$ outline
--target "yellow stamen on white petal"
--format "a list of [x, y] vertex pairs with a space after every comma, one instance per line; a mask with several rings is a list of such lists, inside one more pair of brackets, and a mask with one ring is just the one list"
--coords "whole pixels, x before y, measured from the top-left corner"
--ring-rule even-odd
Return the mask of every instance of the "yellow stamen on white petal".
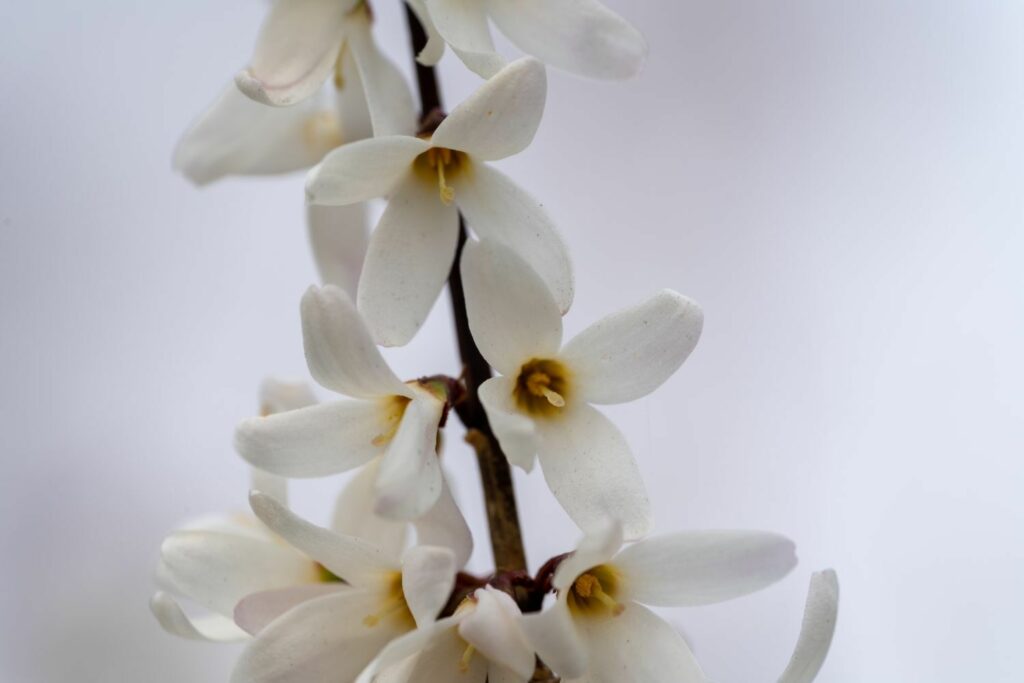
[[538, 417], [550, 417], [560, 414], [559, 410], [567, 405], [570, 390], [571, 378], [567, 367], [559, 361], [551, 359], [533, 359], [521, 365], [514, 391], [514, 398], [519, 407], [529, 414]]
[[451, 178], [459, 169], [463, 161], [461, 153], [445, 148], [431, 148], [417, 158], [416, 167], [436, 180], [440, 199], [446, 205], [450, 205], [454, 200], [455, 188], [448, 184]]
[[571, 610], [578, 614], [588, 616], [619, 616], [625, 609], [625, 605], [615, 598], [620, 591], [621, 576], [611, 565], [600, 565], [591, 568], [579, 576], [574, 582], [569, 590], [568, 602]]
[[465, 673], [469, 671], [471, 661], [474, 655], [476, 649], [474, 645], [468, 644], [461, 657], [458, 663], [458, 669], [461, 673]]

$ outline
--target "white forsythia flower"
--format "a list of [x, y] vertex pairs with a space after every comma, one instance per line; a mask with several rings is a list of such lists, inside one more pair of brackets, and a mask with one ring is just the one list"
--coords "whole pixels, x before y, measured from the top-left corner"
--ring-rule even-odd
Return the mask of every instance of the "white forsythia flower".
[[501, 374], [480, 386], [479, 394], [494, 432], [510, 462], [530, 472], [538, 453], [545, 478], [555, 496], [577, 524], [585, 530], [609, 516], [621, 520], [630, 539], [647, 533], [651, 515], [645, 487], [624, 437], [591, 403], [608, 404], [636, 400], [657, 388], [680, 366], [694, 348], [702, 330], [703, 315], [696, 303], [668, 289], [642, 303], [604, 318], [562, 346], [562, 321], [559, 308], [543, 282], [521, 258], [496, 242], [467, 243], [461, 263], [470, 329], [485, 359]]
[[787, 668], [777, 683], [811, 683], [821, 669], [830, 647], [836, 624], [838, 612], [839, 588], [837, 576], [833, 570], [826, 570], [812, 575], [801, 629], [797, 644]]
[[520, 49], [548, 64], [588, 77], [604, 79], [625, 79], [637, 74], [646, 57], [648, 45], [637, 29], [596, 0], [407, 0], [433, 39], [418, 58], [425, 64], [436, 64], [443, 51], [443, 44], [433, 36], [439, 34], [471, 70], [486, 78], [502, 67], [504, 60], [496, 53], [488, 25], [488, 17]]
[[406, 344], [421, 326], [444, 285], [453, 261], [459, 233], [459, 209], [475, 232], [508, 245], [532, 264], [551, 290], [560, 311], [568, 311], [573, 295], [572, 273], [566, 248], [542, 205], [485, 162], [503, 158], [522, 151], [533, 138], [541, 119], [546, 95], [546, 75], [541, 63], [528, 58], [512, 63], [453, 110], [429, 137], [397, 136], [379, 137], [345, 145], [328, 154], [309, 176], [306, 190], [312, 204], [342, 205], [388, 195], [391, 199], [373, 234], [359, 284], [358, 305], [379, 344], [390, 346]]
[[420, 517], [437, 502], [443, 490], [443, 476], [436, 450], [439, 425], [447, 402], [443, 390], [416, 382], [402, 383], [389, 368], [350, 299], [339, 289], [329, 285], [322, 288], [311, 287], [303, 297], [301, 307], [305, 352], [311, 375], [324, 387], [352, 398], [273, 415], [250, 419], [238, 425], [235, 444], [240, 454], [254, 466], [285, 477], [317, 477], [353, 469], [383, 455], [375, 481], [376, 512], [390, 518], [411, 520]]
[[375, 680], [390, 683], [485, 683], [522, 683], [531, 679], [535, 669], [535, 654], [521, 628], [522, 615], [516, 603], [508, 594], [488, 586], [477, 590], [460, 604], [453, 615], [417, 629], [391, 642], [362, 676], [360, 680]]
[[636, 683], [703, 683], [704, 677], [686, 642], [673, 628], [643, 605], [666, 606], [704, 605], [731, 599], [765, 588], [785, 576], [796, 564], [793, 543], [777, 534], [750, 531], [686, 532], [651, 537], [621, 549], [623, 532], [617, 523], [585, 536], [576, 551], [562, 562], [554, 574], [553, 587], [558, 591], [556, 603], [542, 613], [524, 617], [523, 627], [541, 659], [564, 679], [592, 683], [615, 683], [626, 680]]
[[389, 641], [414, 628], [432, 623], [450, 598], [458, 565], [450, 549], [420, 545], [405, 552], [401, 559], [371, 542], [341, 535], [305, 522], [269, 496], [254, 492], [251, 497], [252, 509], [269, 528], [331, 572], [345, 578], [345, 584], [335, 584], [333, 592], [293, 605], [280, 605], [273, 594], [254, 595], [241, 602], [236, 611], [237, 623], [255, 636], [241, 655], [231, 679], [236, 683], [323, 683], [354, 680]]

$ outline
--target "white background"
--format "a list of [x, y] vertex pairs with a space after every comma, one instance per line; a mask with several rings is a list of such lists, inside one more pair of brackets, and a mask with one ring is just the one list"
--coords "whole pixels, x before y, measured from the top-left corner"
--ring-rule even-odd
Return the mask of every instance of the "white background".
[[[645, 73], [627, 84], [594, 83], [552, 71], [547, 115], [533, 147], [500, 166], [547, 203], [574, 252], [579, 289], [568, 332], [666, 286], [700, 300], [708, 321], [698, 350], [675, 377], [645, 401], [608, 410], [632, 442], [656, 507], [659, 530], [748, 527], [778, 530], [797, 541], [801, 564], [784, 582], [755, 596], [714, 607], [666, 612], [690, 637], [710, 677], [719, 683], [772, 682], [784, 666], [796, 637], [809, 573], [831, 565], [839, 571], [843, 597], [835, 646], [819, 681], [1013, 681], [1021, 677], [1024, 594], [1024, 362], [1024, 240], [1021, 183], [1024, 166], [1024, 5], [1010, 1], [686, 2], [610, 1], [646, 33], [652, 49]], [[245, 505], [246, 470], [229, 446], [233, 425], [255, 409], [255, 389], [265, 373], [304, 376], [297, 310], [301, 291], [316, 278], [302, 232], [302, 178], [227, 181], [199, 192], [169, 169], [173, 143], [248, 56], [264, 7], [252, 0], [151, 2], [5, 2], [0, 9], [0, 135], [0, 363], [2, 585], [0, 676], [4, 681], [226, 681], [236, 649], [179, 641], [162, 633], [146, 610], [160, 537], [185, 517]], [[536, 475], [516, 478], [532, 566], [572, 546], [577, 534]], [[444, 302], [411, 346], [389, 355], [403, 375], [457, 371]], [[452, 433], [448, 455], [465, 512], [483, 533], [473, 461]], [[378, 38], [405, 70], [409, 59], [397, 0], [377, 0]], [[336, 480], [297, 485], [300, 512], [323, 520]], [[449, 56], [441, 69], [449, 103], [466, 94], [477, 81]], [[491, 561], [483, 534], [472, 566], [483, 571]]]

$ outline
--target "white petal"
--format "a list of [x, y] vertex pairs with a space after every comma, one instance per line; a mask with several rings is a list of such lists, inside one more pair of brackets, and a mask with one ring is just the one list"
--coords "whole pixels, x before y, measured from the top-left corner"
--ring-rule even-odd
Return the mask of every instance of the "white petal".
[[685, 641], [669, 624], [639, 604], [630, 603], [622, 614], [615, 617], [582, 620], [581, 626], [588, 648], [589, 666], [586, 679], [589, 683], [620, 683], [625, 680], [634, 683], [703, 683], [706, 679]]
[[419, 518], [438, 502], [443, 485], [443, 478], [436, 449], [438, 430], [444, 403], [424, 391], [407, 406], [400, 425], [381, 462], [376, 483], [376, 513], [388, 518], [410, 520]]
[[393, 521], [377, 515], [374, 510], [376, 502], [375, 484], [380, 462], [379, 458], [372, 461], [360, 469], [353, 478], [349, 480], [337, 498], [334, 511], [332, 529], [338, 533], [370, 541], [392, 556], [399, 557], [404, 549], [407, 541], [409, 524], [403, 521]]
[[647, 49], [646, 41], [637, 29], [595, 0], [487, 0], [486, 4], [493, 20], [505, 35], [524, 52], [535, 56], [545, 63], [588, 77], [606, 79], [622, 79], [631, 77], [639, 71], [646, 57]]
[[306, 209], [308, 232], [314, 259], [323, 283], [337, 286], [351, 298], [355, 299], [357, 286], [369, 238], [369, 233], [365, 203], [359, 203], [351, 205], [335, 206], [307, 205]]
[[[404, 668], [409, 658], [414, 658], [410, 677], [401, 681], [407, 680], [411, 683], [484, 683], [487, 673], [487, 660], [481, 656], [474, 656], [469, 660], [467, 671], [460, 668], [460, 661], [468, 645], [461, 639], [453, 626], [460, 621], [461, 616], [454, 616], [408, 634], [390, 643], [381, 654], [381, 668], [388, 667], [385, 671], [389, 674], [397, 662]], [[395, 683], [393, 679], [388, 678], [389, 683]]]
[[540, 439], [540, 462], [546, 480], [552, 492], [572, 519], [586, 532], [611, 519], [621, 521], [627, 540], [647, 534], [651, 523], [650, 505], [640, 473], [624, 437], [606, 417], [589, 405], [581, 403], [569, 408], [558, 418], [537, 422]]
[[455, 555], [456, 567], [461, 569], [468, 561], [473, 549], [473, 541], [471, 532], [465, 519], [454, 499], [445, 477], [442, 482], [442, 491], [437, 503], [421, 517], [413, 523], [416, 530], [418, 544], [444, 547], [450, 549]]
[[339, 58], [341, 66], [341, 84], [338, 88], [337, 73], [335, 81], [327, 88], [334, 92], [334, 102], [340, 118], [342, 140], [347, 143], [373, 137], [373, 127], [366, 91], [350, 47], [346, 44]]
[[796, 564], [793, 542], [775, 533], [751, 531], [697, 531], [675, 533], [645, 539], [626, 548], [615, 558], [614, 563], [625, 575], [631, 599], [657, 606], [703, 605], [735, 598], [767, 587], [784, 577]]
[[489, 239], [506, 245], [522, 257], [546, 284], [563, 314], [569, 310], [574, 296], [574, 287], [571, 263], [566, 246], [547, 213], [540, 203], [503, 174], [483, 163], [472, 163], [457, 180], [456, 201], [470, 226], [481, 239]]
[[289, 411], [317, 404], [317, 399], [308, 383], [301, 380], [289, 380], [273, 377], [268, 377], [260, 384], [259, 395], [260, 415], [267, 415]]
[[316, 92], [333, 71], [344, 35], [345, 16], [354, 4], [354, 0], [289, 0], [274, 3], [262, 27], [250, 65], [236, 76], [236, 82], [240, 90], [252, 99], [265, 104], [283, 106], [295, 104]]
[[450, 549], [432, 546], [418, 546], [408, 550], [402, 558], [402, 589], [408, 606], [418, 626], [422, 627], [433, 622], [448, 601], [455, 583], [456, 564], [454, 555]]
[[555, 672], [565, 679], [578, 678], [584, 674], [587, 666], [587, 655], [584, 643], [568, 609], [564, 591], [557, 601], [548, 609], [541, 613], [524, 615], [523, 628], [528, 640], [544, 663]]
[[417, 61], [425, 66], [433, 66], [437, 64], [444, 54], [445, 42], [437, 30], [423, 0], [407, 0], [407, 4], [413, 11], [423, 27], [427, 37], [427, 42], [422, 51], [416, 57]]
[[383, 452], [378, 437], [388, 433], [393, 426], [388, 417], [393, 417], [397, 409], [385, 400], [351, 400], [333, 402], [273, 415], [247, 419], [237, 426], [235, 436], [235, 446], [238, 453], [253, 466], [285, 477], [318, 477], [349, 470], [364, 464]]
[[274, 620], [299, 604], [328, 594], [351, 589], [342, 583], [332, 582], [293, 587], [253, 593], [243, 598], [236, 606], [234, 612], [235, 623], [248, 634], [256, 635]]
[[284, 477], [270, 473], [253, 466], [250, 471], [250, 489], [259, 490], [273, 497], [284, 505], [288, 505], [288, 480]]
[[435, 28], [468, 67], [483, 78], [490, 78], [504, 66], [504, 59], [496, 53], [488, 25], [483, 3], [478, 0], [424, 0]]
[[235, 605], [243, 596], [259, 591], [317, 582], [321, 578], [313, 561], [285, 545], [246, 537], [207, 531], [178, 531], [166, 537], [161, 546], [161, 558], [159, 572], [162, 576], [161, 584], [213, 611], [226, 616], [231, 615]]
[[458, 625], [459, 634], [468, 643], [472, 645], [491, 661], [511, 670], [525, 681], [531, 678], [535, 668], [535, 654], [526, 639], [521, 626], [522, 615], [514, 600], [508, 594], [490, 587], [476, 590], [473, 596], [477, 604]]
[[560, 348], [562, 335], [562, 320], [557, 304], [543, 281], [519, 255], [504, 245], [488, 240], [483, 242], [468, 241], [464, 248], [461, 265], [469, 324], [473, 337], [485, 359], [502, 374], [514, 379], [523, 363], [533, 358], [553, 358]]
[[390, 136], [357, 141], [342, 146], [327, 154], [321, 162], [309, 172], [306, 182], [307, 201], [314, 204], [343, 205], [389, 195], [407, 174], [411, 172], [412, 164], [416, 157], [429, 149], [428, 143], [415, 137], [403, 136]]
[[566, 344], [561, 356], [572, 369], [576, 389], [584, 400], [594, 403], [618, 403], [631, 401], [646, 395], [658, 387], [679, 368], [697, 344], [703, 325], [703, 313], [696, 303], [671, 290], [664, 290], [643, 303], [610, 315], [590, 326]]
[[[454, 632], [456, 624], [462, 619], [462, 615], [444, 618], [435, 622], [426, 623], [388, 643], [363, 674], [360, 678], [368, 680], [380, 680], [374, 676], [382, 671], [387, 671], [399, 664], [406, 662], [411, 658], [416, 660], [420, 654], [433, 648], [437, 642], [443, 642], [449, 639]], [[415, 673], [420, 681], [427, 680], [415, 665], [410, 673]]]
[[837, 576], [833, 570], [826, 570], [812, 575], [800, 635], [792, 657], [785, 671], [779, 679], [779, 683], [810, 683], [814, 680], [823, 664], [831, 644], [836, 624], [838, 612], [839, 588]]
[[302, 603], [267, 626], [244, 650], [232, 674], [232, 683], [335, 683], [354, 679], [388, 641], [402, 633], [397, 623], [387, 621], [368, 628], [361, 619], [379, 610], [379, 596], [376, 592], [358, 591], [343, 591]]
[[360, 311], [378, 343], [387, 346], [403, 346], [413, 337], [425, 320], [447, 280], [454, 257], [458, 236], [457, 207], [441, 203], [437, 187], [411, 173], [390, 199], [387, 207], [372, 235], [359, 287], [358, 302]]
[[379, 587], [381, 577], [396, 570], [397, 560], [369, 542], [353, 537], [341, 535], [309, 523], [296, 515], [272, 498], [258, 492], [251, 492], [250, 503], [257, 516], [270, 528], [295, 547], [322, 565], [335, 575], [353, 586], [364, 586]]
[[340, 124], [337, 114], [320, 98], [311, 98], [297, 106], [283, 109], [271, 108], [253, 101], [244, 95], [231, 82], [211, 106], [189, 129], [178, 143], [174, 155], [173, 166], [196, 184], [203, 185], [228, 175], [255, 175], [284, 173], [311, 167], [320, 161], [325, 154], [342, 142]]
[[227, 617], [217, 614], [194, 618], [187, 617], [175, 599], [163, 592], [157, 591], [150, 600], [150, 608], [162, 628], [173, 635], [194, 640], [206, 640], [218, 642], [230, 642], [248, 639], [248, 634]]
[[348, 46], [356, 62], [365, 91], [375, 136], [402, 135], [413, 135], [416, 131], [416, 117], [412, 97], [405, 79], [395, 65], [380, 52], [372, 37], [369, 15], [364, 10], [353, 14], [347, 23]]
[[555, 573], [552, 584], [559, 591], [566, 591], [581, 574], [594, 567], [609, 562], [622, 547], [623, 539], [622, 525], [614, 520], [608, 520], [604, 523], [597, 525], [583, 536], [574, 552], [562, 561]]
[[518, 412], [513, 395], [514, 381], [506, 377], [493, 377], [482, 384], [478, 390], [478, 396], [485, 409], [491, 427], [510, 463], [528, 472], [532, 471], [538, 447], [538, 440], [533, 420]]
[[205, 515], [191, 519], [179, 527], [178, 531], [207, 531], [240, 536], [266, 542], [276, 542], [277, 538], [249, 511], [243, 512]]
[[311, 374], [323, 386], [349, 396], [365, 398], [389, 396], [411, 396], [409, 390], [393, 373], [380, 353], [354, 304], [342, 290], [330, 284], [321, 288], [311, 287], [303, 297], [301, 307], [305, 353]]
[[[523, 58], [509, 64], [459, 105], [448, 115], [433, 134], [430, 141], [433, 146], [461, 150], [477, 159], [488, 160], [501, 159], [523, 151], [534, 138], [543, 114], [547, 89], [546, 74], [542, 63], [530, 58]], [[478, 4], [476, 0], [471, 0], [471, 4]]]

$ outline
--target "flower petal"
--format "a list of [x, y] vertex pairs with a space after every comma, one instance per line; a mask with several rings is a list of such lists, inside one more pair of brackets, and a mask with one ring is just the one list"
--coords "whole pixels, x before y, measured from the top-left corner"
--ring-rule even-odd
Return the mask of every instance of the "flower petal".
[[355, 306], [343, 291], [331, 285], [320, 288], [311, 287], [303, 297], [301, 307], [305, 353], [311, 374], [322, 386], [349, 396], [363, 398], [394, 396], [412, 397], [410, 391], [393, 373], [382, 356]]
[[[486, 658], [474, 655], [467, 661], [467, 668], [463, 669], [460, 664], [467, 647], [466, 642], [460, 638], [454, 626], [461, 620], [461, 614], [438, 621], [430, 626], [420, 628], [397, 639], [385, 647], [379, 659], [370, 669], [381, 668], [388, 675], [398, 667], [408, 670], [409, 677], [385, 678], [390, 683], [443, 683], [455, 682], [462, 683], [484, 683], [488, 670]], [[408, 665], [410, 659], [414, 660], [414, 664]]]
[[796, 564], [794, 544], [784, 537], [773, 533], [753, 531], [696, 531], [670, 534], [645, 539], [626, 548], [614, 560], [614, 565], [624, 573], [631, 598], [646, 604], [661, 606], [702, 605], [723, 601], [751, 593], [771, 585], [789, 573]]
[[395, 570], [398, 564], [396, 559], [368, 541], [349, 536], [344, 536], [312, 524], [294, 514], [274, 499], [259, 492], [250, 492], [250, 503], [256, 515], [271, 529], [293, 546], [351, 585], [359, 587], [366, 586], [377, 588], [383, 576]]
[[374, 41], [371, 31], [370, 18], [366, 11], [359, 11], [350, 16], [346, 28], [348, 47], [356, 62], [365, 91], [375, 136], [402, 135], [415, 135], [417, 122], [411, 93], [405, 80], [395, 65], [381, 53]]
[[317, 582], [320, 576], [313, 561], [285, 545], [242, 536], [206, 531], [178, 531], [167, 536], [162, 543], [159, 572], [162, 585], [214, 612], [227, 616], [232, 614], [234, 607], [241, 598], [253, 592]]
[[317, 403], [316, 397], [308, 383], [302, 380], [287, 380], [275, 377], [268, 377], [261, 383], [259, 391], [260, 415], [267, 415], [289, 411], [313, 405]]
[[521, 627], [522, 615], [518, 606], [508, 594], [488, 586], [473, 593], [476, 605], [458, 625], [459, 635], [492, 662], [512, 670], [526, 682], [531, 678], [535, 668], [535, 653], [528, 643]]
[[186, 615], [176, 600], [165, 592], [157, 591], [150, 600], [150, 609], [164, 630], [173, 635], [189, 639], [219, 642], [233, 642], [247, 639], [249, 635], [227, 617], [217, 614], [193, 618]]
[[505, 61], [495, 50], [483, 5], [479, 0], [424, 0], [431, 19], [438, 32], [453, 49], [468, 68], [484, 78], [490, 78], [504, 66]]
[[413, 520], [420, 517], [437, 503], [443, 487], [443, 478], [436, 449], [438, 429], [444, 406], [443, 402], [424, 391], [407, 406], [398, 429], [381, 462], [376, 482], [376, 513], [391, 519]]
[[338, 533], [370, 541], [386, 552], [389, 556], [400, 557], [407, 542], [409, 526], [407, 522], [390, 520], [376, 514], [374, 510], [376, 503], [375, 484], [379, 470], [380, 458], [376, 458], [360, 469], [353, 478], [349, 480], [337, 498], [333, 517], [332, 530]]
[[706, 679], [685, 641], [669, 624], [639, 604], [630, 603], [622, 614], [612, 617], [582, 620], [581, 626], [588, 649], [589, 664], [586, 680], [590, 683], [619, 683], [624, 680], [633, 683], [704, 683]]
[[[379, 672], [390, 672], [393, 668], [412, 659], [418, 659], [419, 655], [432, 649], [436, 643], [448, 640], [455, 632], [455, 627], [463, 616], [459, 615], [445, 618], [434, 622], [426, 623], [388, 643], [362, 674], [359, 680], [377, 681]], [[413, 665], [409, 673], [416, 673], [418, 680], [426, 680], [419, 671], [417, 666]]]
[[383, 452], [378, 438], [389, 432], [396, 409], [387, 401], [350, 400], [333, 402], [264, 417], [250, 418], [239, 424], [235, 433], [235, 448], [244, 459], [254, 466], [277, 475], [289, 477], [318, 477], [349, 470], [364, 464]]
[[811, 683], [820, 671], [831, 644], [836, 624], [838, 612], [839, 588], [837, 576], [833, 570], [826, 570], [812, 575], [801, 629], [797, 644], [791, 659], [785, 671], [779, 679], [779, 683]]
[[624, 79], [634, 76], [640, 69], [647, 55], [647, 43], [637, 29], [596, 0], [487, 0], [488, 11], [497, 26], [519, 48], [548, 64], [587, 77], [603, 79]]
[[458, 238], [458, 218], [456, 206], [443, 204], [438, 195], [438, 188], [416, 175], [409, 175], [391, 198], [385, 211], [372, 235], [359, 287], [358, 305], [376, 341], [385, 346], [400, 346], [409, 342], [422, 325], [438, 297], [450, 272]]
[[235, 623], [248, 634], [255, 635], [277, 618], [297, 605], [312, 599], [340, 591], [351, 589], [343, 583], [333, 582], [292, 587], [254, 593], [243, 598], [236, 606], [234, 612]]
[[356, 3], [355, 0], [290, 0], [285, 2], [274, 3], [261, 29], [250, 65], [236, 76], [236, 82], [240, 90], [254, 100], [268, 105], [283, 106], [295, 104], [316, 92], [332, 72], [343, 40], [346, 15]]
[[445, 47], [445, 41], [440, 35], [423, 0], [406, 0], [408, 5], [413, 11], [423, 27], [427, 37], [427, 42], [422, 51], [416, 56], [416, 60], [425, 66], [435, 66], [443, 56]]
[[461, 270], [464, 283], [469, 324], [473, 337], [485, 359], [502, 374], [514, 379], [523, 363], [533, 358], [553, 358], [559, 351], [562, 335], [562, 322], [558, 307], [549, 290], [534, 270], [519, 255], [506, 246], [490, 240], [480, 242], [468, 241], [463, 251]]
[[[547, 88], [546, 73], [542, 64], [532, 58], [521, 58], [505, 67], [462, 102], [444, 119], [430, 139], [432, 146], [460, 150], [479, 160], [497, 160], [519, 153], [531, 143], [538, 129], [544, 110]], [[478, 4], [475, 0], [469, 4]]]
[[365, 203], [358, 203], [353, 205], [335, 206], [307, 205], [306, 209], [308, 232], [314, 259], [323, 283], [337, 286], [351, 298], [355, 300], [358, 282], [369, 238]]
[[585, 401], [602, 404], [632, 401], [652, 392], [677, 370], [696, 346], [703, 326], [703, 313], [696, 303], [671, 290], [664, 290], [643, 303], [610, 315], [587, 328], [566, 344], [560, 357], [572, 368], [576, 389]]
[[496, 241], [509, 247], [523, 258], [547, 285], [559, 309], [563, 314], [568, 311], [573, 301], [574, 291], [572, 267], [566, 246], [547, 213], [541, 204], [503, 174], [483, 163], [472, 163], [457, 180], [456, 201], [470, 226], [480, 238]]
[[402, 588], [406, 602], [418, 626], [422, 627], [433, 623], [448, 601], [455, 583], [456, 566], [455, 557], [450, 549], [433, 546], [417, 546], [408, 550], [402, 558]]
[[375, 592], [354, 590], [338, 592], [302, 603], [278, 618], [259, 633], [244, 650], [232, 674], [232, 683], [335, 683], [354, 679], [384, 645], [402, 632], [397, 622], [385, 621], [371, 627], [363, 624], [362, 615], [374, 614], [379, 608], [380, 596]]
[[327, 89], [334, 91], [334, 102], [340, 118], [342, 142], [347, 143], [374, 137], [373, 128], [366, 90], [350, 46], [346, 44], [338, 58], [341, 67], [340, 84], [336, 72], [334, 81]]
[[528, 640], [544, 663], [564, 679], [575, 679], [584, 675], [587, 667], [587, 654], [585, 645], [569, 611], [566, 600], [566, 594], [564, 590], [556, 602], [544, 612], [524, 615], [523, 628]]
[[532, 471], [535, 461], [538, 448], [538, 440], [533, 420], [518, 412], [513, 396], [514, 382], [507, 377], [493, 377], [482, 384], [478, 390], [478, 396], [485, 409], [491, 427], [510, 463], [528, 472]]
[[455, 555], [456, 568], [462, 569], [468, 561], [473, 549], [473, 539], [467, 523], [453, 497], [445, 476], [442, 481], [442, 491], [437, 503], [421, 517], [413, 522], [416, 532], [418, 545], [438, 546], [450, 549]]
[[574, 551], [560, 563], [553, 577], [552, 586], [559, 591], [565, 592], [581, 574], [594, 567], [609, 562], [621, 548], [623, 543], [623, 529], [620, 523], [612, 519], [607, 519], [584, 534]]
[[621, 522], [627, 540], [647, 534], [651, 523], [650, 505], [640, 473], [624, 437], [606, 417], [588, 404], [581, 403], [567, 409], [558, 419], [539, 421], [537, 425], [540, 436], [539, 456], [544, 475], [552, 492], [572, 519], [586, 532], [611, 519]]
[[415, 137], [405, 136], [389, 136], [357, 141], [344, 145], [327, 154], [320, 163], [310, 171], [306, 181], [307, 201], [312, 204], [341, 205], [354, 203], [388, 195], [411, 171], [412, 164], [416, 157], [429, 149], [428, 143]]

